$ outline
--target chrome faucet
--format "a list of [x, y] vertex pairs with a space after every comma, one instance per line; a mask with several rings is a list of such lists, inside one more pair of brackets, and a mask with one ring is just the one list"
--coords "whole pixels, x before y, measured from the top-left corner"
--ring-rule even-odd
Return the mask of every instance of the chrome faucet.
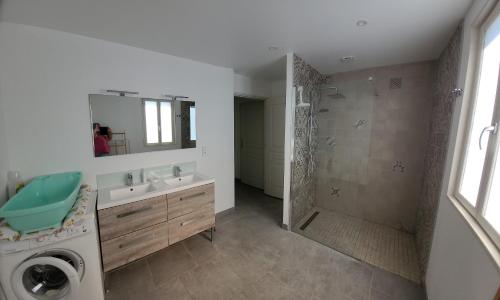
[[133, 180], [133, 175], [130, 171], [130, 173], [127, 173], [127, 178], [126, 185], [129, 186], [133, 186], [134, 181]]
[[179, 166], [175, 166], [174, 165], [173, 170], [174, 177], [180, 177], [181, 175], [181, 171], [182, 171], [180, 167]]

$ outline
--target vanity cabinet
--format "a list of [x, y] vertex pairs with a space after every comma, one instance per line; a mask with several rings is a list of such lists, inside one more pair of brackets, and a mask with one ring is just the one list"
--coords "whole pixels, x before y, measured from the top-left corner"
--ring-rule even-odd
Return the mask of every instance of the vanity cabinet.
[[202, 186], [167, 195], [168, 207], [169, 244], [175, 243], [203, 231], [214, 227], [215, 223], [214, 204], [214, 187], [212, 184]]
[[98, 212], [99, 230], [104, 271], [109, 271], [164, 248], [206, 230], [214, 228], [215, 224], [214, 197], [214, 184], [212, 183], [160, 196], [100, 210]]

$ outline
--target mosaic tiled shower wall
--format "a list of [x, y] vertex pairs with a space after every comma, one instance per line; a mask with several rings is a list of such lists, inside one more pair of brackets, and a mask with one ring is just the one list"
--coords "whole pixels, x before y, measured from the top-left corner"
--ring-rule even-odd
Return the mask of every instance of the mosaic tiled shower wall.
[[[294, 72], [293, 83], [295, 87], [303, 86], [303, 102], [310, 103], [310, 106], [302, 107], [296, 107], [295, 114], [295, 129], [294, 158], [292, 170], [291, 198], [292, 210], [292, 225], [295, 225], [313, 206], [315, 198], [314, 173], [316, 162], [316, 154], [318, 131], [318, 125], [316, 119], [320, 97], [320, 85], [324, 82], [325, 78], [316, 70], [306, 63], [299, 56], [294, 56]], [[298, 103], [299, 93], [296, 93], [296, 103]]]
[[417, 218], [417, 225], [416, 240], [422, 274], [425, 275], [429, 257], [441, 188], [450, 129], [452, 117], [454, 98], [450, 92], [455, 88], [458, 74], [459, 62], [461, 52], [462, 26], [460, 26], [439, 58], [437, 65], [437, 77], [435, 87], [435, 100], [432, 111], [432, 121], [425, 160], [424, 169], [424, 176]]
[[316, 184], [316, 206], [413, 233], [416, 229], [416, 217], [423, 172], [423, 166], [433, 100], [432, 90], [435, 71], [435, 62], [421, 62], [415, 63], [382, 67], [330, 75], [327, 79], [327, 86], [338, 86], [340, 96], [331, 95], [327, 90], [322, 93], [319, 110], [319, 140], [317, 177]]

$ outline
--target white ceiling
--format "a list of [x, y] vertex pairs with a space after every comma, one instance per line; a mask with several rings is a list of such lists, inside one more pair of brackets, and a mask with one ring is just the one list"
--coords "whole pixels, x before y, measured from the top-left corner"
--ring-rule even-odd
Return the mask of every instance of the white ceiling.
[[[268, 79], [284, 78], [285, 70], [279, 59], [288, 51], [293, 51], [324, 74], [376, 66], [424, 60], [437, 58], [473, 0], [139, 0], [0, 0], [0, 20], [49, 28], [102, 39], [179, 56], [234, 69], [236, 73]], [[353, 55], [357, 58], [351, 64], [341, 64], [339, 58], [347, 55]], [[355, 23], [360, 19], [368, 20], [368, 27], [357, 27]], [[269, 51], [268, 46], [279, 46], [281, 50]]]

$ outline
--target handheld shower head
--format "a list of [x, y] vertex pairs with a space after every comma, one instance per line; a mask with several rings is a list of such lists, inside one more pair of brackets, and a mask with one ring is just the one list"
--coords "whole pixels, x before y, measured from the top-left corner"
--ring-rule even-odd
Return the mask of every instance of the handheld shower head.
[[304, 103], [303, 98], [303, 93], [304, 87], [302, 86], [296, 86], [296, 89], [299, 94], [299, 103], [295, 106], [298, 107], [308, 107], [311, 105], [308, 103]]

